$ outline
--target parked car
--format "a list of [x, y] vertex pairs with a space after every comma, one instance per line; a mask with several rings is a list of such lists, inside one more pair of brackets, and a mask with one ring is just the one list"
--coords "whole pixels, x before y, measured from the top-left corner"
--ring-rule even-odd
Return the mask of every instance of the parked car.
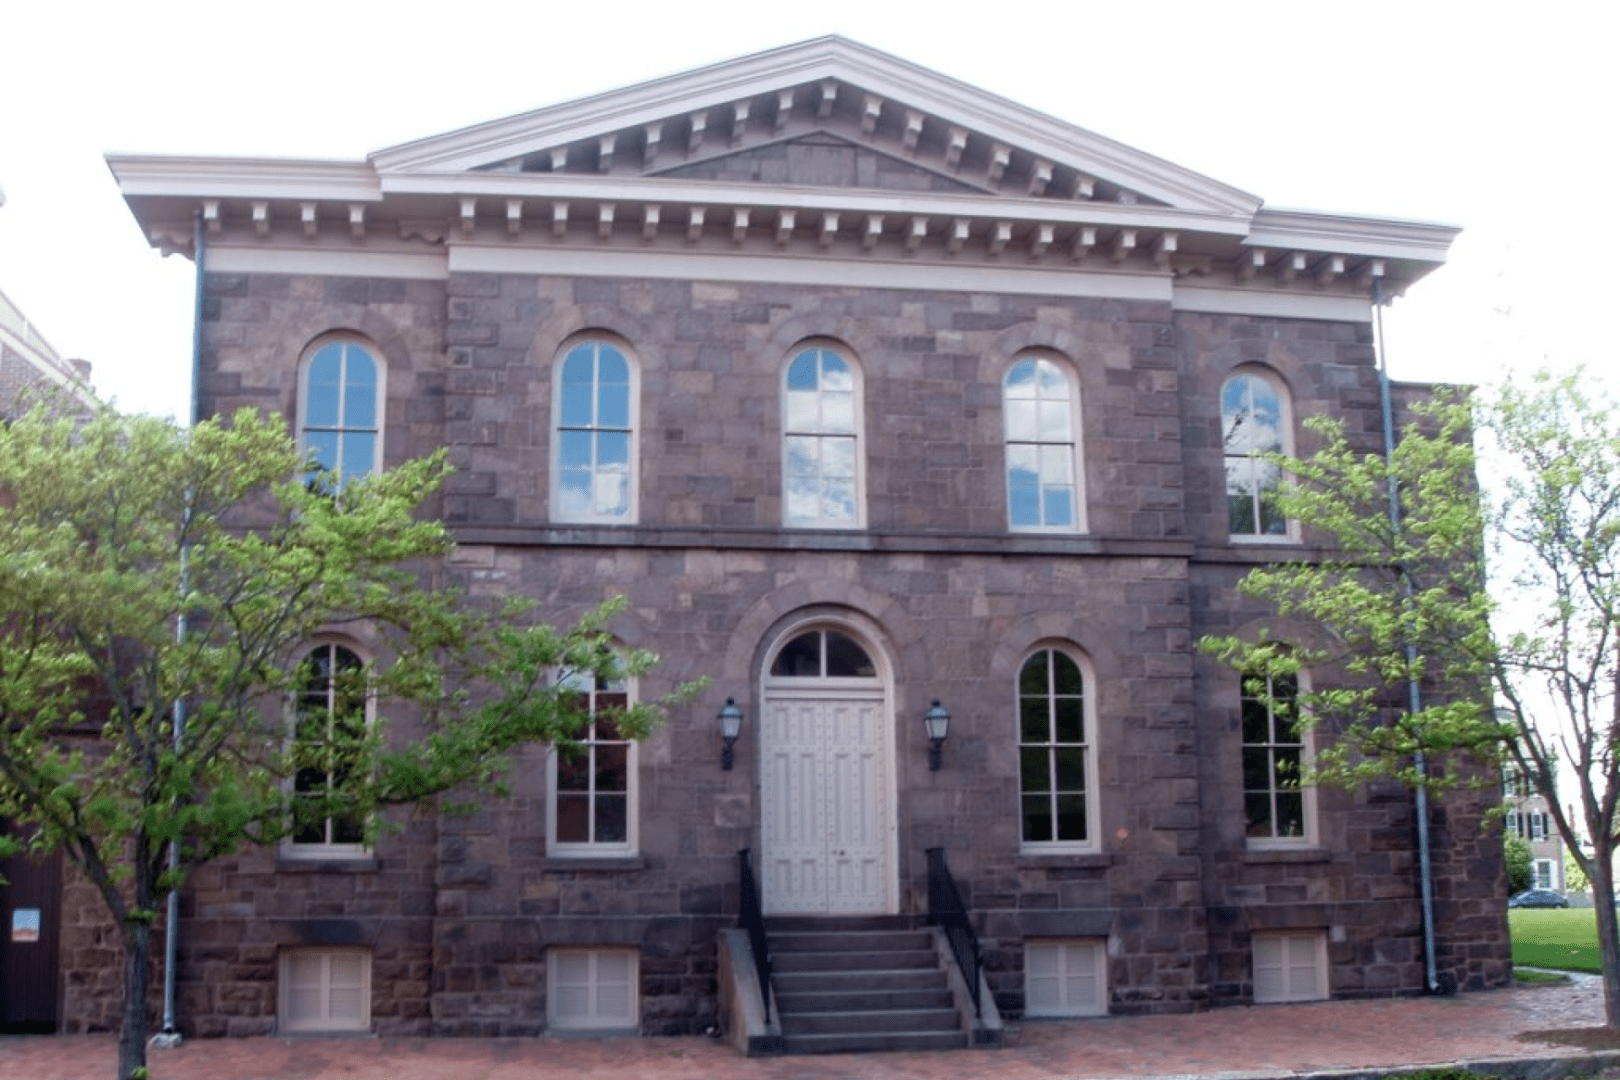
[[1548, 889], [1532, 888], [1520, 892], [1511, 897], [1508, 903], [1508, 908], [1567, 908], [1570, 902], [1564, 895]]

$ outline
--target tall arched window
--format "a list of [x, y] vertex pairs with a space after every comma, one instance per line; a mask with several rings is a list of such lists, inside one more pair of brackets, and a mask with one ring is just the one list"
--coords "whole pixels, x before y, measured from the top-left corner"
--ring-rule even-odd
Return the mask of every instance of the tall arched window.
[[791, 527], [826, 528], [858, 528], [864, 524], [863, 466], [861, 442], [861, 390], [859, 372], [850, 359], [827, 347], [810, 347], [798, 353], [785, 370], [783, 396], [783, 479], [784, 523]]
[[631, 703], [630, 685], [623, 677], [605, 677], [589, 672], [566, 671], [557, 675], [560, 687], [576, 695], [580, 710], [591, 718], [573, 745], [554, 747], [550, 754], [550, 799], [548, 807], [548, 849], [553, 855], [608, 856], [633, 854], [636, 849], [637, 776], [635, 742], [621, 735], [615, 720]]
[[342, 337], [321, 343], [305, 359], [300, 387], [299, 429], [300, 445], [310, 463], [309, 481], [340, 489], [347, 478], [374, 473], [381, 468], [381, 428], [384, 370], [373, 352], [358, 340]]
[[629, 523], [635, 522], [637, 453], [635, 426], [637, 407], [637, 370], [624, 349], [610, 340], [593, 337], [570, 346], [558, 367], [555, 401], [555, 440], [553, 458], [553, 513], [558, 521]]
[[360, 742], [365, 738], [368, 724], [369, 701], [363, 662], [358, 654], [341, 644], [321, 643], [304, 655], [302, 686], [295, 703], [293, 746], [295, 770], [293, 784], [294, 795], [307, 809], [297, 811], [290, 846], [292, 853], [308, 855], [339, 855], [360, 852], [364, 837], [363, 821], [352, 815], [333, 813], [323, 804], [362, 761]]
[[1015, 530], [1077, 531], [1083, 527], [1082, 487], [1079, 481], [1076, 399], [1069, 374], [1053, 360], [1041, 357], [1027, 357], [1014, 364], [1003, 380], [1003, 394], [1009, 527]]
[[1293, 675], [1268, 675], [1263, 672], [1250, 672], [1243, 675], [1241, 695], [1243, 775], [1246, 835], [1251, 845], [1311, 843], [1314, 839], [1314, 790], [1301, 782], [1310, 761], [1310, 746], [1299, 716], [1300, 677]]
[[1263, 460], [1259, 454], [1290, 452], [1290, 424], [1287, 398], [1276, 381], [1255, 372], [1241, 372], [1225, 381], [1221, 394], [1222, 432], [1230, 535], [1234, 538], [1287, 538], [1289, 527], [1277, 504], [1275, 495], [1283, 479], [1278, 466]]
[[1017, 689], [1019, 740], [1022, 842], [1025, 851], [1094, 850], [1098, 847], [1095, 765], [1095, 727], [1093, 706], [1082, 661], [1064, 649], [1050, 647], [1037, 650], [1020, 667]]

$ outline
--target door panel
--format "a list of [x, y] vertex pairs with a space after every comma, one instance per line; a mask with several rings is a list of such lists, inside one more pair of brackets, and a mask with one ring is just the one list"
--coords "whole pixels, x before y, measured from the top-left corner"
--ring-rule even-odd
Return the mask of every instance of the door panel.
[[887, 732], [883, 693], [878, 691], [767, 695], [762, 736], [766, 761], [763, 798], [764, 902], [767, 913], [878, 913], [890, 910], [892, 796], [888, 776]]
[[21, 855], [0, 862], [0, 872], [9, 883], [0, 887], [0, 1031], [8, 1033], [50, 1033], [58, 1030], [57, 997], [59, 939], [60, 855], [55, 853], [40, 859]]

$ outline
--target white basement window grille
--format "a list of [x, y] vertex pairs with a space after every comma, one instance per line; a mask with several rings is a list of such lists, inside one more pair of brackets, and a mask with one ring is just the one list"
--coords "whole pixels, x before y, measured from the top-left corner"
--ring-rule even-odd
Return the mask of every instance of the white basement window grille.
[[1320, 931], [1257, 934], [1252, 938], [1254, 983], [1253, 1000], [1257, 1003], [1268, 1003], [1325, 1000], [1328, 996], [1325, 934]]
[[1066, 1017], [1103, 1015], [1107, 1013], [1107, 960], [1105, 942], [1101, 939], [1053, 940], [1029, 940], [1025, 944], [1025, 1012], [1029, 1017]]

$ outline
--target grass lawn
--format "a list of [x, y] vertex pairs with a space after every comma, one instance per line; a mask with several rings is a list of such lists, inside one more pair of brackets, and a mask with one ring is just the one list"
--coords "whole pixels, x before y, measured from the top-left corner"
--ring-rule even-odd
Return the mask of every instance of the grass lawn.
[[1594, 909], [1523, 909], [1508, 911], [1512, 949], [1512, 961], [1517, 966], [1532, 966], [1597, 973], [1601, 971]]

